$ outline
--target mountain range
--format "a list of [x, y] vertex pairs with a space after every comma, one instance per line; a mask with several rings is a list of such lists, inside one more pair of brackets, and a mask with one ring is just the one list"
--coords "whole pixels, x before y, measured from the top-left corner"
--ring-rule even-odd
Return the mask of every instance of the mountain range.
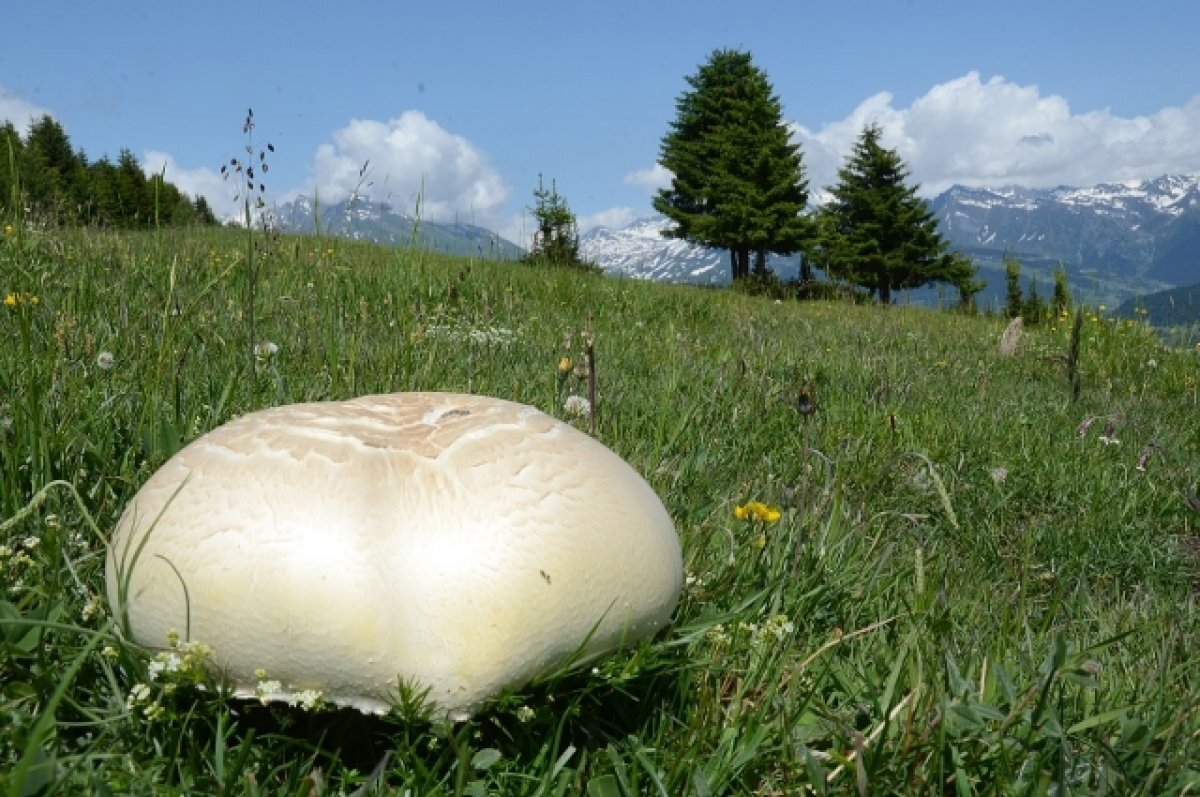
[[[989, 284], [979, 299], [985, 305], [1002, 303], [1005, 288], [1003, 260], [1010, 255], [1021, 263], [1024, 280], [1036, 280], [1043, 297], [1052, 291], [1053, 273], [1060, 265], [1066, 270], [1073, 295], [1090, 303], [1114, 306], [1130, 298], [1200, 281], [1200, 174], [1077, 188], [1062, 187], [1050, 189], [953, 187], [929, 202], [951, 247], [963, 251], [980, 265], [980, 276]], [[618, 230], [597, 227], [581, 236], [582, 254], [612, 274], [714, 285], [726, 284], [730, 278], [726, 253], [659, 236], [668, 223], [664, 217], [649, 217]], [[796, 258], [772, 258], [771, 266], [782, 279], [794, 278], [799, 268]], [[900, 300], [925, 301], [934, 298], [935, 292], [925, 289]]]
[[1023, 271], [1052, 286], [1052, 272], [1060, 264], [1066, 270], [1074, 293], [1090, 301], [1113, 305], [1138, 295], [1200, 282], [1200, 174], [1075, 188], [1029, 189], [1013, 187], [998, 189], [953, 187], [930, 202], [948, 241], [980, 264], [990, 282], [989, 268], [1001, 271], [1006, 253], [1021, 261]]
[[309, 197], [302, 196], [278, 206], [268, 213], [268, 221], [279, 231], [287, 233], [320, 233], [357, 240], [366, 240], [394, 246], [413, 246], [440, 253], [500, 260], [517, 259], [525, 253], [523, 249], [486, 228], [459, 222], [435, 222], [419, 219], [396, 210], [391, 204], [359, 197], [328, 204], [319, 204]]
[[[1036, 281], [1042, 296], [1052, 293], [1054, 270], [1063, 267], [1076, 300], [1112, 307], [1162, 291], [1200, 284], [1200, 175], [1177, 175], [1148, 180], [1050, 189], [953, 187], [929, 201], [941, 231], [952, 246], [976, 261], [987, 286], [978, 299], [984, 308], [1002, 305], [1005, 287], [1003, 260], [1011, 255], [1021, 263], [1024, 282]], [[434, 251], [499, 259], [519, 259], [524, 250], [491, 231], [475, 225], [417, 220], [384, 203], [365, 198], [320, 205], [304, 196], [276, 208], [271, 217], [280, 231], [313, 233], [319, 227], [323, 233], [395, 245], [415, 245]], [[668, 220], [653, 215], [616, 230], [599, 226], [580, 235], [581, 255], [614, 276], [718, 286], [729, 283], [728, 252], [661, 236]], [[927, 289], [901, 296], [899, 301], [930, 303], [953, 301], [952, 291]], [[769, 266], [784, 280], [798, 276], [799, 258], [771, 256]]]

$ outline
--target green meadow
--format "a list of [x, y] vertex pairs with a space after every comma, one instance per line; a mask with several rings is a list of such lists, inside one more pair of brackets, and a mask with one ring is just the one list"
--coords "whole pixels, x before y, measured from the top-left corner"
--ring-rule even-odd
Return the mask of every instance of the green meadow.
[[[1012, 357], [998, 352], [1006, 319], [904, 307], [772, 300], [741, 293], [617, 280], [581, 271], [457, 259], [317, 237], [274, 237], [231, 230], [117, 233], [8, 229], [0, 242], [0, 633], [0, 790], [9, 795], [150, 794], [425, 795], [1180, 794], [1200, 792], [1200, 536], [1200, 348], [1165, 348], [1144, 324], [1104, 320], [1085, 307], [1078, 349], [1078, 398], [1066, 373], [1072, 317], [1027, 329]], [[651, 641], [504, 696], [470, 722], [431, 723], [405, 698], [387, 717], [228, 699], [200, 660], [168, 672], [124, 637], [104, 598], [105, 538], [134, 492], [173, 452], [206, 431], [249, 411], [278, 404], [418, 389], [469, 392], [522, 401], [594, 433], [650, 481], [674, 519], [683, 547], [687, 584], [672, 624]], [[575, 371], [595, 343], [595, 419], [577, 411], [588, 381]]]

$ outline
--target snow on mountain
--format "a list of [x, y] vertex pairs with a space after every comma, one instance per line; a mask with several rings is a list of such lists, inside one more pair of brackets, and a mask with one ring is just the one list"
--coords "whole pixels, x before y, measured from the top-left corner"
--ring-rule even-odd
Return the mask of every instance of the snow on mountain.
[[[671, 225], [665, 217], [655, 216], [637, 220], [622, 228], [615, 230], [605, 227], [594, 228], [580, 235], [580, 253], [583, 258], [598, 265], [609, 275], [657, 281], [709, 285], [725, 285], [731, 280], [728, 250], [705, 247], [679, 239], [664, 237], [661, 232]], [[797, 277], [799, 267], [796, 259], [770, 255], [767, 263], [781, 278], [790, 279]]]
[[1167, 176], [1147, 181], [1130, 181], [1113, 184], [1102, 184], [1085, 188], [1062, 188], [1054, 190], [1054, 199], [1065, 204], [1102, 208], [1107, 212], [1124, 211], [1134, 213], [1155, 212], [1177, 217], [1200, 204], [1200, 175], [1186, 176]]
[[[983, 299], [1003, 290], [1003, 258], [1012, 255], [1022, 263], [1022, 273], [1048, 291], [1055, 268], [1065, 267], [1074, 293], [1087, 301], [1117, 304], [1126, 298], [1176, 286], [1200, 283], [1200, 175], [1176, 175], [1150, 180], [1109, 183], [1092, 186], [1033, 189], [1016, 186], [977, 188], [955, 186], [929, 202], [949, 243], [979, 263], [982, 278], [989, 283]], [[360, 198], [353, 201], [318, 205], [305, 196], [274, 209], [273, 222], [283, 231], [313, 232], [318, 211], [321, 233], [397, 245], [415, 244], [437, 251], [502, 259], [520, 258], [522, 250], [488, 230], [470, 224], [418, 221], [383, 203]], [[620, 229], [597, 227], [580, 236], [581, 255], [611, 275], [640, 279], [718, 286], [729, 283], [729, 253], [661, 235], [670, 222], [660, 216], [639, 219]], [[799, 259], [770, 256], [769, 265], [781, 279], [797, 278]]]
[[955, 245], [985, 264], [1000, 260], [1007, 253], [1024, 262], [1032, 260], [1066, 267], [1068, 273], [1114, 275], [1135, 291], [1200, 281], [1200, 254], [1192, 243], [1200, 234], [1200, 175], [1175, 175], [1149, 180], [1047, 189], [1004, 188], [998, 189], [953, 187], [930, 203], [940, 221], [943, 234]]
[[[930, 203], [952, 248], [963, 251], [981, 266], [980, 276], [990, 284], [981, 298], [988, 300], [1003, 295], [1003, 258], [1012, 255], [1020, 261], [1027, 279], [1038, 279], [1044, 292], [1052, 286], [1052, 272], [1061, 265], [1067, 270], [1073, 292], [1087, 301], [1116, 304], [1124, 298], [1169, 287], [1200, 282], [1200, 174], [1082, 187], [1035, 189], [1013, 186], [990, 188], [952, 187]], [[662, 217], [641, 218], [623, 229], [596, 228], [581, 235], [581, 254], [611, 274], [652, 280], [717, 285], [729, 282], [728, 253], [661, 236], [669, 221]], [[798, 272], [798, 259], [771, 257], [770, 266], [782, 279], [794, 279]]]

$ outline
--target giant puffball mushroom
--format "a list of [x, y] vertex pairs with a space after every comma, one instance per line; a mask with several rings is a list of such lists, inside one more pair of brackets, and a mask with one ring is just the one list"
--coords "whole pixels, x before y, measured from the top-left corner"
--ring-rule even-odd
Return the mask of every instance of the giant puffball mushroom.
[[486, 397], [435, 393], [398, 393], [344, 401], [290, 405], [256, 412], [217, 428], [182, 449], [148, 480], [125, 510], [113, 534], [106, 565], [108, 600], [140, 645], [162, 649], [172, 631], [212, 648], [212, 662], [237, 696], [286, 700], [313, 689], [331, 703], [383, 714], [393, 705], [401, 683], [426, 691], [433, 712], [455, 720], [469, 717], [488, 699], [575, 660], [586, 661], [652, 634], [668, 622], [682, 587], [681, 551], [672, 522], [652, 488], [625, 462], [593, 438], [531, 407]]

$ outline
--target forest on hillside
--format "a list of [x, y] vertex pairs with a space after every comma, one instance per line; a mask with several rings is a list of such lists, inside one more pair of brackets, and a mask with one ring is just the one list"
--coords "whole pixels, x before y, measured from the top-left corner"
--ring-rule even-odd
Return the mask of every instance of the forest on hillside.
[[23, 137], [10, 121], [0, 127], [0, 216], [6, 219], [20, 218], [51, 226], [90, 225], [121, 229], [149, 228], [158, 225], [216, 225], [217, 219], [203, 197], [190, 198], [160, 174], [147, 176], [131, 151], [122, 148], [114, 164], [106, 155], [92, 162], [82, 150], [74, 150], [64, 128], [48, 114], [33, 122]]

